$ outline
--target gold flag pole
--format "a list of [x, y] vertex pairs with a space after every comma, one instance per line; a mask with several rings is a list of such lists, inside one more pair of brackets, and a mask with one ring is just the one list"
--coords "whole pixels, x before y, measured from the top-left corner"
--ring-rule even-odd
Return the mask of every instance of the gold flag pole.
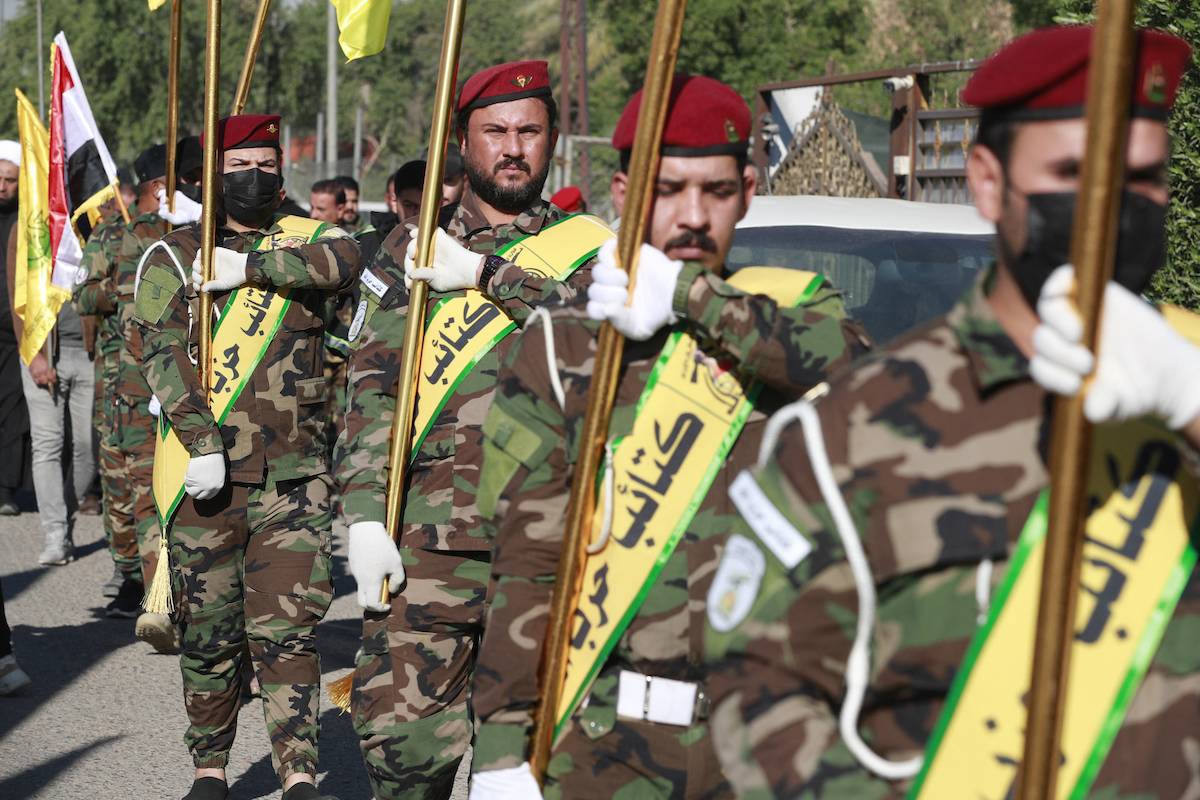
[[247, 102], [256, 61], [269, 11], [271, 0], [260, 0], [244, 59], [232, 109], [232, 115], [238, 115], [242, 113]]
[[[464, 19], [465, 0], [448, 0], [427, 153], [427, 165], [419, 215], [415, 267], [426, 268], [432, 265], [433, 245], [441, 203], [446, 148], [449, 140], [452, 104], [457, 82], [457, 73]], [[399, 540], [406, 474], [412, 442], [421, 354], [424, 335], [428, 285], [426, 281], [414, 281], [411, 286], [389, 455], [389, 477], [386, 501], [386, 527], [394, 542]], [[331, 702], [345, 710], [349, 708], [353, 677], [353, 672], [329, 685], [328, 691]], [[390, 589], [385, 578], [380, 600], [388, 602]]]
[[167, 86], [168, 96], [166, 144], [167, 147], [166, 180], [167, 207], [169, 211], [174, 212], [174, 197], [177, 180], [176, 169], [176, 149], [178, 137], [178, 76], [180, 60], [180, 48], [182, 13], [182, 0], [172, 0], [170, 23], [168, 74]]
[[[1056, 795], [1065, 711], [1086, 518], [1086, 479], [1091, 447], [1091, 427], [1083, 413], [1083, 395], [1055, 399], [1050, 464], [1051, 485], [1046, 540], [1019, 797], [1023, 800], [1052, 800]], [[1087, 101], [1087, 140], [1072, 234], [1071, 259], [1076, 269], [1076, 302], [1084, 324], [1084, 344], [1095, 353], [1105, 285], [1111, 280], [1117, 247], [1118, 221], [1128, 135], [1136, 36], [1133, 26], [1135, 0], [1100, 0], [1091, 46]]]
[[[221, 0], [208, 0], [205, 60], [204, 132], [201, 237], [202, 280], [211, 281], [216, 232], [216, 184], [220, 152], [218, 146], [218, 115], [220, 64]], [[212, 298], [210, 293], [201, 291], [199, 301], [199, 358], [198, 363], [201, 386], [206, 396], [210, 385], [211, 361]]]
[[[590, 534], [595, 502], [595, 481], [598, 473], [614, 403], [625, 339], [607, 322], [601, 326], [577, 463], [573, 475], [564, 539], [552, 597], [541, 669], [541, 699], [535, 715], [530, 758], [533, 772], [541, 780], [549, 760], [566, 670], [571, 634]], [[638, 253], [645, 238], [659, 163], [660, 146], [682, 30], [687, 0], [661, 0], [658, 7], [629, 170], [629, 184], [617, 245], [619, 262], [628, 271], [630, 297], [635, 284]]]

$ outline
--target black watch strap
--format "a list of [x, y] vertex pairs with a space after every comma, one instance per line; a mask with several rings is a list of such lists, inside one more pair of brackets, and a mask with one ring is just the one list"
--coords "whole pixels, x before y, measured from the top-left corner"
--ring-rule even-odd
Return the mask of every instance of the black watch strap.
[[492, 254], [485, 257], [483, 267], [481, 271], [478, 283], [478, 289], [482, 292], [487, 293], [487, 288], [491, 280], [499, 269], [506, 263], [505, 259], [497, 255]]

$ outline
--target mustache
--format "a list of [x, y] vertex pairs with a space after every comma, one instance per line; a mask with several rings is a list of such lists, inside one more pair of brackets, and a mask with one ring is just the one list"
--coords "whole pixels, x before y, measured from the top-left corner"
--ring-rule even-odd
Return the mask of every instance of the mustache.
[[714, 253], [718, 250], [716, 242], [704, 233], [697, 231], [688, 231], [667, 242], [663, 250], [670, 250], [676, 248], [685, 248], [694, 247], [710, 253]]
[[528, 163], [522, 158], [505, 158], [495, 164], [493, 168], [493, 174], [498, 174], [501, 170], [510, 168], [515, 169], [519, 169], [527, 174], [531, 174], [531, 168]]

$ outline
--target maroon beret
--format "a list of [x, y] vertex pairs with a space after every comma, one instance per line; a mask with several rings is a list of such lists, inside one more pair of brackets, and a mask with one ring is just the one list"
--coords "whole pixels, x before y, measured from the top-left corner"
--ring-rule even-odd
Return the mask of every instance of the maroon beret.
[[[1015, 39], [987, 60], [974, 74], [962, 92], [962, 102], [980, 108], [1001, 110], [1006, 117], [1019, 120], [1060, 119], [1084, 116], [1093, 28], [1089, 26], [1054, 26], [1040, 29]], [[1165, 119], [1173, 105], [1181, 78], [1191, 59], [1191, 49], [1184, 40], [1162, 31], [1143, 29], [1138, 31], [1133, 90], [1133, 116]]]
[[532, 97], [551, 97], [551, 91], [547, 61], [538, 61], [509, 62], [488, 68], [474, 74], [463, 85], [455, 108], [458, 112], [494, 104]]
[[[218, 124], [218, 141], [221, 151], [259, 147], [279, 147], [280, 125], [281, 117], [277, 115], [239, 115], [222, 118]], [[200, 138], [203, 146], [203, 137]]]
[[[747, 152], [751, 126], [750, 110], [743, 98], [733, 89], [720, 81], [704, 76], [676, 75], [672, 85], [661, 148], [662, 155], [673, 156], [742, 155]], [[612, 138], [612, 145], [617, 151], [632, 150], [643, 93], [640, 89], [627, 104], [618, 122]]]
[[551, 204], [565, 211], [570, 212], [580, 211], [583, 206], [583, 199], [581, 191], [577, 186], [571, 185], [563, 188], [556, 192], [550, 199]]

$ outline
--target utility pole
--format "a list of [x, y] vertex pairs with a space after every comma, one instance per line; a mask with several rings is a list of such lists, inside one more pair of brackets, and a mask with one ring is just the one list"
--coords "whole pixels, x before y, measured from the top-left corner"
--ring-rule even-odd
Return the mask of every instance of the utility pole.
[[361, 169], [362, 159], [362, 144], [364, 121], [364, 108], [359, 104], [356, 108], [354, 132], [353, 153], [353, 167], [352, 176], [357, 180], [362, 181]]
[[[568, 139], [574, 136], [588, 136], [590, 132], [588, 109], [588, 77], [587, 52], [586, 0], [560, 0], [560, 50], [561, 80], [560, 97], [562, 105], [561, 126]], [[590, 199], [589, 163], [587, 147], [580, 147], [574, 156], [572, 166], [578, 165], [576, 183], [580, 188], [586, 202]], [[572, 176], [569, 168], [564, 171], [564, 184], [572, 182]], [[569, 153], [572, 149], [569, 144], [564, 149], [564, 153]]]
[[38, 100], [39, 116], [45, 121], [44, 98], [44, 62], [43, 47], [44, 43], [43, 28], [43, 13], [42, 0], [36, 0], [36, 30], [37, 42], [36, 46], [37, 58], [38, 86]]
[[332, 3], [327, 3], [327, 83], [325, 139], [326, 148], [325, 155], [327, 173], [321, 177], [331, 177], [337, 173], [338, 146], [338, 86], [338, 29], [335, 9]]

